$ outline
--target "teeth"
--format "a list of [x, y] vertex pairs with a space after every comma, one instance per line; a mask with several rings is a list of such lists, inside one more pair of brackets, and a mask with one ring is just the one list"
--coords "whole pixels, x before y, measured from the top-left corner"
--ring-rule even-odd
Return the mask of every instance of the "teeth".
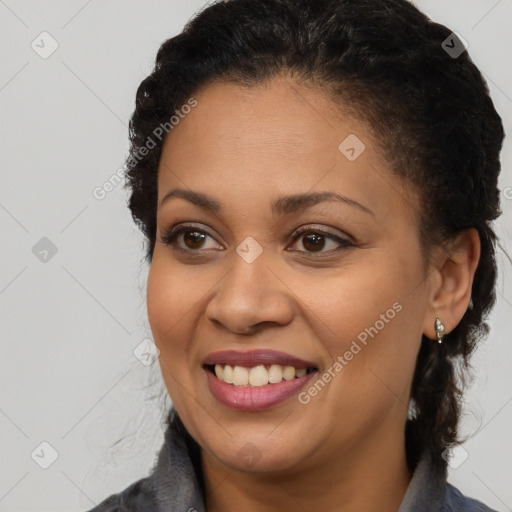
[[301, 377], [307, 374], [307, 369], [303, 368], [300, 369], [296, 369], [295, 371], [295, 375], [298, 377]]
[[248, 383], [249, 373], [247, 368], [239, 366], [235, 366], [234, 368], [233, 375], [233, 384], [236, 386], [246, 386]]
[[308, 373], [306, 368], [295, 369], [293, 366], [284, 366], [273, 364], [267, 368], [265, 365], [260, 365], [250, 368], [239, 366], [235, 366], [215, 364], [215, 374], [218, 379], [228, 384], [232, 384], [236, 386], [250, 386], [257, 387], [264, 386], [268, 384], [276, 384], [282, 382], [282, 380], [292, 380], [296, 378], [302, 377]]
[[232, 366], [228, 365], [227, 364], [224, 368], [223, 377], [224, 382], [227, 383], [232, 384], [233, 382], [234, 370]]
[[278, 383], [282, 381], [283, 374], [283, 370], [282, 366], [278, 365], [271, 365], [268, 372], [268, 381], [271, 383]]
[[251, 368], [249, 372], [249, 382], [251, 386], [262, 386], [268, 384], [268, 373], [263, 365], [259, 365], [259, 366]]
[[291, 380], [295, 378], [295, 368], [290, 366], [288, 366], [284, 368], [283, 373], [283, 379], [287, 380]]

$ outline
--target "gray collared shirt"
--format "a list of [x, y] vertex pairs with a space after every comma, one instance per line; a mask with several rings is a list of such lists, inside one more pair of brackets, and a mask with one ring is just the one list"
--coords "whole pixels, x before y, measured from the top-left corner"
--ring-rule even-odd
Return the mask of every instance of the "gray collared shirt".
[[[137, 481], [118, 494], [111, 495], [95, 507], [86, 512], [205, 512], [204, 498], [194, 470], [193, 464], [188, 452], [184, 436], [168, 427], [163, 445], [154, 468], [149, 476]], [[462, 495], [460, 491], [446, 481], [446, 477], [435, 470], [424, 455], [418, 463], [398, 511], [400, 512], [496, 512], [479, 501]]]

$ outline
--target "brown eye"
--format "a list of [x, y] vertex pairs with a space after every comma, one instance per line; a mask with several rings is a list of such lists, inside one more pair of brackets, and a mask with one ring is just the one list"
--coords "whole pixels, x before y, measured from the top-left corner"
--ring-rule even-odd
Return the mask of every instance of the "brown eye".
[[[215, 243], [215, 239], [205, 231], [204, 231], [193, 226], [178, 226], [177, 228], [171, 229], [164, 233], [161, 237], [161, 242], [178, 250], [192, 252], [198, 252], [203, 249], [217, 249], [220, 244]], [[208, 239], [211, 239], [210, 246], [208, 248]]]
[[191, 249], [199, 249], [203, 245], [205, 238], [205, 234], [196, 230], [187, 230], [183, 232], [183, 240], [186, 246]]
[[303, 247], [309, 251], [314, 252], [322, 250], [325, 245], [325, 239], [324, 235], [315, 233], [311, 233], [303, 237], [302, 241]]
[[293, 239], [295, 244], [299, 245], [298, 239], [303, 240], [300, 244], [304, 250], [298, 249], [298, 252], [302, 252], [308, 254], [327, 254], [351, 247], [355, 247], [354, 244], [336, 235], [316, 229], [309, 228], [296, 233]]

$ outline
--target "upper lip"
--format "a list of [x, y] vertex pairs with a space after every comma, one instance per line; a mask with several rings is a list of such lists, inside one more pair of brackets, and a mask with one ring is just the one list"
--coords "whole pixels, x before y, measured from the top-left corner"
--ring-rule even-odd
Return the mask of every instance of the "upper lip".
[[233, 366], [235, 365], [247, 367], [252, 367], [260, 365], [271, 365], [273, 364], [285, 366], [292, 366], [297, 369], [304, 368], [316, 368], [316, 364], [286, 353], [278, 351], [266, 349], [255, 349], [257, 350], [245, 351], [227, 350], [210, 353], [204, 360], [204, 365], [226, 364]]

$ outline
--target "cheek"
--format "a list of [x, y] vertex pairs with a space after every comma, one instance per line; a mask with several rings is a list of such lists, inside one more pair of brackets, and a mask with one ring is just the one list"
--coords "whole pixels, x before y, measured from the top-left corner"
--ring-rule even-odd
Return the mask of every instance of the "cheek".
[[157, 345], [161, 344], [163, 338], [166, 332], [172, 330], [174, 324], [179, 317], [177, 309], [180, 305], [176, 291], [176, 283], [170, 278], [170, 274], [162, 271], [157, 261], [153, 260], [149, 273], [147, 283], [147, 305], [148, 317]]
[[[360, 333], [363, 340], [365, 331], [377, 322], [378, 331], [388, 329], [391, 324], [395, 323], [399, 315], [396, 311], [401, 307], [392, 305], [403, 300], [405, 284], [392, 268], [384, 262], [376, 262], [368, 257], [368, 263], [364, 265], [359, 263], [342, 269], [320, 278], [316, 275], [312, 283], [307, 280], [297, 281], [294, 290], [306, 305], [309, 310], [313, 312], [318, 324], [322, 326], [333, 349], [345, 350], [345, 346], [342, 340], [355, 339]], [[381, 315], [384, 315], [384, 320], [391, 319], [388, 323], [382, 324]]]
[[198, 276], [194, 266], [190, 269], [183, 266], [176, 265], [173, 261], [166, 257], [165, 249], [156, 248], [147, 279], [147, 308], [149, 321], [156, 341], [163, 342], [170, 339], [181, 339], [175, 334], [184, 328], [190, 313], [199, 302], [207, 289], [208, 285], [204, 276]]
[[191, 312], [193, 305], [198, 299], [194, 291], [194, 287], [189, 284], [195, 280], [187, 279], [186, 275], [180, 270], [168, 265], [161, 257], [155, 255], [152, 262], [148, 276], [147, 285], [147, 306], [148, 318], [155, 343], [160, 351], [160, 360], [161, 364], [169, 365], [173, 361], [177, 361], [186, 356], [185, 351], [186, 347], [187, 333], [191, 328], [192, 317]]
[[[414, 265], [409, 264], [381, 253], [376, 257], [368, 258], [367, 264], [354, 266], [315, 284], [315, 293], [309, 293], [308, 309], [314, 313], [310, 319], [318, 325], [318, 333], [324, 333], [321, 338], [331, 360], [340, 362], [335, 368], [330, 367], [335, 375], [333, 388], [352, 398], [358, 397], [368, 403], [393, 400], [395, 396], [406, 397], [410, 384], [421, 337], [421, 309], [419, 305], [421, 287], [414, 293], [410, 293], [420, 281], [420, 274]], [[297, 295], [308, 297], [304, 287]], [[344, 407], [342, 399], [339, 404]]]
[[178, 269], [173, 268], [155, 251], [148, 276], [147, 285], [147, 305], [148, 317], [155, 344], [159, 350], [159, 363], [163, 379], [174, 406], [181, 412], [188, 395], [183, 389], [191, 390], [193, 385], [190, 375], [184, 370], [190, 366], [190, 355], [187, 340], [190, 335], [193, 320], [190, 314], [192, 298], [189, 286]]

